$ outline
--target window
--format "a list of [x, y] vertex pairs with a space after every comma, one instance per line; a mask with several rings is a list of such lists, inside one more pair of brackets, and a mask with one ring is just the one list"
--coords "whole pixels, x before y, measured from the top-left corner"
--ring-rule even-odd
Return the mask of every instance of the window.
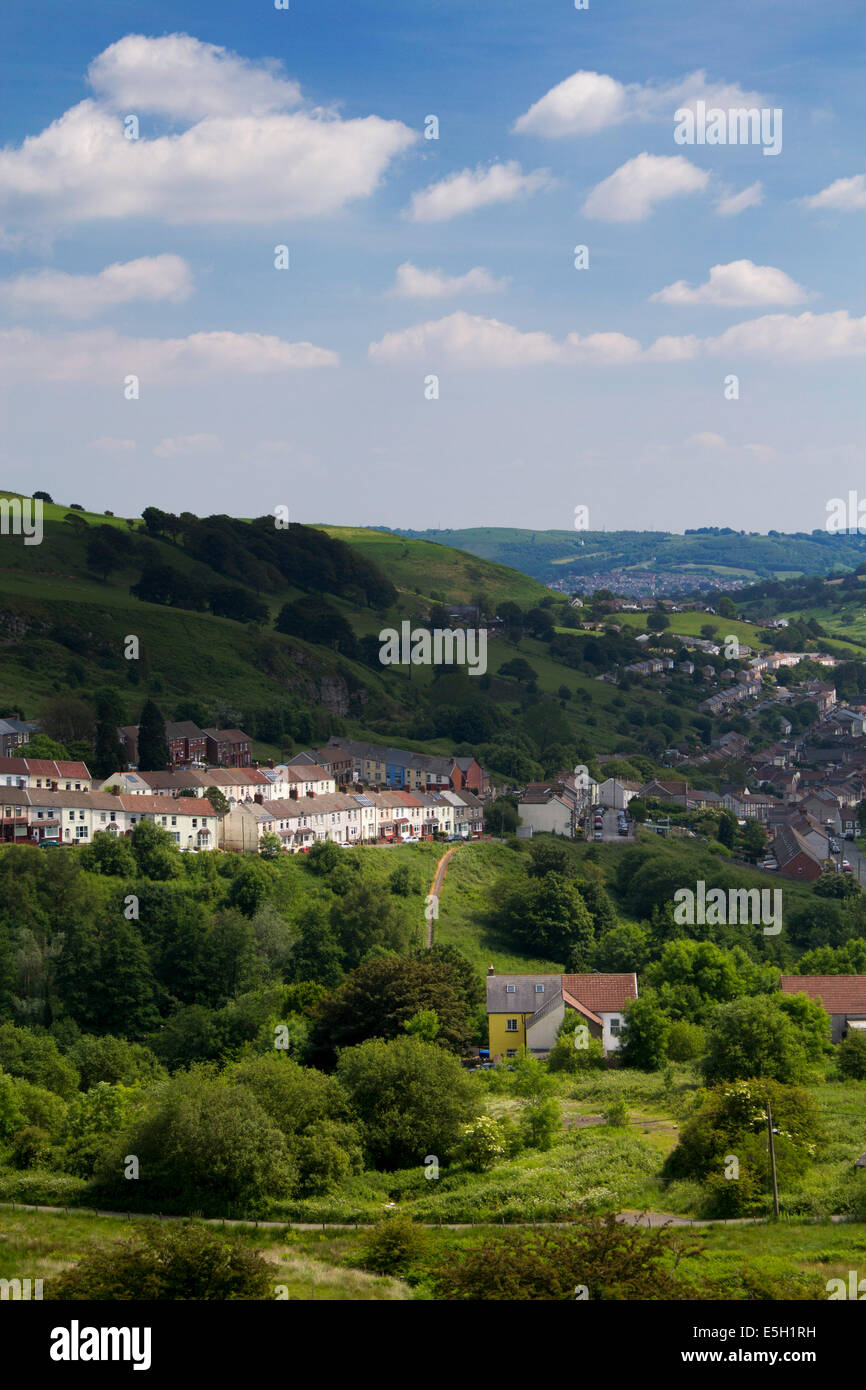
[[506, 1020], [506, 1032], [516, 1032], [518, 1029], [518, 1020], [515, 1018]]
[[[116, 812], [110, 812], [109, 814], [111, 823], [116, 821]], [[101, 819], [105, 819], [104, 815]]]
[[612, 1036], [619, 1036], [621, 1029], [621, 1021], [619, 1017], [615, 1017], [610, 1019], [610, 1032]]
[[74, 821], [75, 817], [75, 815], [74, 811], [69, 811], [68, 816], [69, 820]]
[[76, 839], [86, 839], [88, 834], [87, 825], [78, 825], [76, 828]]
[[177, 818], [174, 814], [171, 818], [171, 823], [174, 827], [177, 823]]
[[507, 1049], [506, 1053], [506, 1057], [509, 1058], [516, 1056], [516, 1049]]
[[506, 993], [516, 993], [516, 986], [512, 984], [506, 984]]
[[535, 993], [544, 993], [544, 986], [536, 984], [535, 987]]

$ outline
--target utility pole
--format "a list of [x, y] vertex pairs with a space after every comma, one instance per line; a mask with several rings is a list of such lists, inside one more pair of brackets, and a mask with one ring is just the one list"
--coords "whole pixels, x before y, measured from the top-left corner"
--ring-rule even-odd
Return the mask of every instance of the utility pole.
[[772, 1121], [771, 1106], [768, 1098], [767, 1105], [768, 1143], [772, 1178], [773, 1200], [774, 1219], [779, 1220], [779, 1203], [773, 1126]]

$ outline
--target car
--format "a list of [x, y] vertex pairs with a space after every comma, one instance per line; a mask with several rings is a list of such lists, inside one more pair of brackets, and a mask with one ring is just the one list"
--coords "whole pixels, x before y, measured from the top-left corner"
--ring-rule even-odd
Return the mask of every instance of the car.
[[831, 839], [829, 844], [830, 852], [833, 854], [838, 854], [841, 852], [839, 843], [835, 839]]
[[849, 830], [844, 833], [844, 839], [848, 841], [854, 841], [855, 837], [855, 832]]
[[596, 829], [594, 832], [593, 839], [597, 841], [603, 840], [603, 833], [601, 829]]
[[843, 859], [842, 864], [842, 872], [845, 874], [850, 874], [853, 872], [852, 867], [850, 863], [847, 859]]

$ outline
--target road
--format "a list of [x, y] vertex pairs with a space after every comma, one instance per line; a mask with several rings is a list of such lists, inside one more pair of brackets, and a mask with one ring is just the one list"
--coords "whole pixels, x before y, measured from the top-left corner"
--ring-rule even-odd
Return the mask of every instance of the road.
[[[629, 821], [629, 832], [627, 836], [619, 836], [618, 831], [618, 810], [610, 808], [602, 808], [604, 812], [603, 837], [602, 842], [609, 843], [614, 842], [622, 844], [634, 844], [636, 840], [635, 822]], [[590, 831], [589, 837], [590, 843], [593, 839], [593, 831], [594, 823], [593, 819], [595, 808], [593, 807], [588, 811]]]

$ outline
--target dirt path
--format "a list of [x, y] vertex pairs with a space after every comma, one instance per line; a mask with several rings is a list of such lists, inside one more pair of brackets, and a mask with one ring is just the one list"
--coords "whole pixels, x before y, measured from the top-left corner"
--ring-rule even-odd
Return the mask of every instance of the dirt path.
[[[673, 1227], [704, 1227], [723, 1225], [770, 1224], [768, 1217], [756, 1217], [721, 1219], [699, 1219], [656, 1212], [627, 1210], [617, 1213], [617, 1220], [629, 1224], [655, 1227], [667, 1224]], [[81, 1207], [65, 1207], [0, 1201], [0, 1208], [51, 1213], [144, 1221], [181, 1222], [191, 1220], [186, 1216], [167, 1216], [160, 1213], [106, 1211]], [[363, 1222], [304, 1222], [194, 1217], [196, 1221], [217, 1226], [304, 1230], [350, 1230], [373, 1223], [376, 1218], [371, 1217]], [[519, 1227], [525, 1226], [566, 1227], [573, 1223], [566, 1221], [506, 1222], [492, 1217], [469, 1223], [437, 1222], [417, 1223], [429, 1228], [459, 1230], [504, 1225]], [[854, 1219], [845, 1215], [831, 1215], [828, 1219], [831, 1224], [842, 1224]], [[823, 1219], [803, 1217], [802, 1224], [823, 1224]]]
[[[438, 862], [429, 896], [435, 897], [437, 910], [439, 896], [447, 871], [448, 864], [458, 846], [454, 846], [443, 855]], [[427, 920], [426, 943], [428, 949], [432, 947], [435, 917], [430, 913]]]

